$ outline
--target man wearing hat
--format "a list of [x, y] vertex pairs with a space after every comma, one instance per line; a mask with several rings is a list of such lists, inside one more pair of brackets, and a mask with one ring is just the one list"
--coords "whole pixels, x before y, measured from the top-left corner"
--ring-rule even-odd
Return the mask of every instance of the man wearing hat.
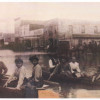
[[33, 68], [32, 72], [33, 70], [32, 76], [28, 82], [27, 83], [25, 89], [25, 97], [28, 98], [38, 98], [38, 90], [35, 88], [39, 88], [43, 86], [42, 72], [42, 69], [38, 62], [39, 62], [39, 60], [37, 56], [31, 56], [29, 59], [29, 61], [33, 64]]
[[42, 72], [42, 68], [39, 64], [39, 60], [37, 56], [33, 56], [29, 58], [29, 60], [33, 65], [33, 76], [32, 74], [33, 81], [33, 85], [35, 85], [37, 87], [42, 87], [43, 85], [43, 81]]
[[76, 63], [76, 58], [74, 57], [72, 57], [72, 59], [70, 63], [69, 62], [69, 67], [73, 77], [77, 77], [77, 78], [81, 77], [81, 71], [79, 67], [79, 63], [77, 61]]

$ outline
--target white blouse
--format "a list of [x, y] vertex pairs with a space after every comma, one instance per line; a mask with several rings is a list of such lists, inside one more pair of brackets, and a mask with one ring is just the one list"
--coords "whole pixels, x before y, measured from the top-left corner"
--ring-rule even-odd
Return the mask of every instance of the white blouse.
[[76, 72], [81, 72], [79, 67], [79, 63], [75, 62], [74, 63], [72, 62], [69, 63], [71, 70], [71, 72], [74, 73], [73, 69], [74, 70], [78, 71]]

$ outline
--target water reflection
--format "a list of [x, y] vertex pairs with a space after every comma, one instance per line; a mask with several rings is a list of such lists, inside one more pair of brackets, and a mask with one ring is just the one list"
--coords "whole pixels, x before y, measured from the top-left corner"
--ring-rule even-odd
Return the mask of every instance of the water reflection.
[[97, 99], [97, 97], [100, 98], [100, 87], [99, 86], [95, 86], [91, 84], [92, 85], [86, 84], [84, 84], [80, 83], [82, 84], [74, 83], [61, 83], [61, 90], [60, 94], [62, 98], [87, 98], [91, 97], [92, 98], [96, 97]]
[[15, 64], [14, 61], [15, 59], [14, 52], [10, 50], [0, 50], [0, 61], [4, 62], [4, 63], [8, 69], [8, 70], [7, 74], [10, 75], [14, 72], [15, 68]]

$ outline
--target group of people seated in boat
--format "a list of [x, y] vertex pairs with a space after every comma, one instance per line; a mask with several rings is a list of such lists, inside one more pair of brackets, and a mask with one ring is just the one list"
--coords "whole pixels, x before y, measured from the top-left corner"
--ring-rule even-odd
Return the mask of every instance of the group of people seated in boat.
[[77, 77], [78, 78], [83, 76], [80, 69], [79, 64], [76, 60], [76, 58], [74, 57], [71, 58], [71, 61], [67, 61], [65, 57], [61, 57], [59, 60], [56, 56], [51, 56], [53, 57], [50, 57], [49, 61], [49, 65], [51, 74], [55, 74], [59, 73], [59, 74], [63, 72], [65, 72], [65, 74], [69, 77]]
[[33, 64], [33, 68], [29, 70], [27, 70], [25, 66], [23, 64], [23, 60], [19, 58], [17, 59], [15, 59], [16, 69], [14, 73], [12, 74], [4, 85], [3, 87], [8, 87], [12, 86], [16, 88], [14, 89], [23, 90], [24, 88], [24, 95], [25, 93], [24, 97], [29, 98], [35, 97], [36, 98], [38, 97], [38, 93], [37, 88], [39, 88], [43, 86], [42, 70], [42, 69], [38, 62], [39, 62], [39, 61], [38, 57], [34, 56], [33, 56], [29, 58], [29, 61]]
[[[59, 74], [64, 73], [67, 77], [71, 78], [75, 78], [88, 77], [82, 70], [81, 72], [80, 66], [78, 62], [75, 57], [72, 57], [70, 61], [65, 57], [60, 57], [60, 60], [59, 57], [58, 58], [55, 54], [54, 56], [50, 56], [49, 63], [50, 70], [51, 76], [56, 75], [54, 74]], [[100, 67], [97, 68], [97, 73], [95, 73], [92, 77], [91, 75], [92, 79], [92, 82], [96, 82], [95, 81], [100, 79]]]
[[[25, 94], [26, 92], [25, 97], [38, 97], [38, 95], [37, 88], [38, 88], [42, 87], [44, 83], [43, 82], [42, 72], [42, 68], [40, 64], [39, 63], [39, 58], [36, 56], [31, 56], [29, 59], [29, 60], [33, 65], [32, 69], [28, 70], [26, 68], [23, 64], [23, 60], [20, 58], [15, 59], [16, 69], [14, 73], [12, 74], [4, 85], [3, 87], [8, 87], [12, 86], [16, 88], [14, 89], [22, 90], [23, 88], [25, 92]], [[51, 56], [50, 57], [50, 58], [48, 62], [49, 62], [50, 73], [52, 73], [49, 75], [53, 76], [55, 74], [65, 73], [68, 77], [79, 78], [85, 76], [82, 73], [82, 71], [80, 69], [79, 63], [77, 62], [75, 57], [72, 57], [70, 61], [65, 57], [61, 57], [59, 58], [55, 55]], [[0, 71], [2, 71], [0, 74], [1, 75], [5, 75], [6, 74], [8, 69], [6, 67], [3, 63], [0, 63]], [[100, 79], [100, 70], [93, 76], [92, 81], [93, 82], [98, 79]], [[34, 91], [34, 95], [33, 93]], [[3, 74], [2, 73], [3, 71]]]

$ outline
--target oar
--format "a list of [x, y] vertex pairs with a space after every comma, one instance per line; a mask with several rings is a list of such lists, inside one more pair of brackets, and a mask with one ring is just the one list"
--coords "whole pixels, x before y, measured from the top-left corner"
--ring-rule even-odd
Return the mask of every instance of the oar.
[[61, 87], [59, 83], [57, 82], [55, 82], [44, 80], [44, 83], [51, 85], [51, 84], [57, 86], [58, 86], [59, 92], [61, 92]]
[[50, 75], [48, 79], [48, 82], [51, 78], [56, 72], [59, 65], [60, 64], [57, 64], [54, 70]]
[[48, 84], [57, 85], [61, 85], [57, 82], [49, 81], [48, 80], [44, 80], [44, 83]]
[[48, 79], [48, 82], [54, 74], [51, 73]]

